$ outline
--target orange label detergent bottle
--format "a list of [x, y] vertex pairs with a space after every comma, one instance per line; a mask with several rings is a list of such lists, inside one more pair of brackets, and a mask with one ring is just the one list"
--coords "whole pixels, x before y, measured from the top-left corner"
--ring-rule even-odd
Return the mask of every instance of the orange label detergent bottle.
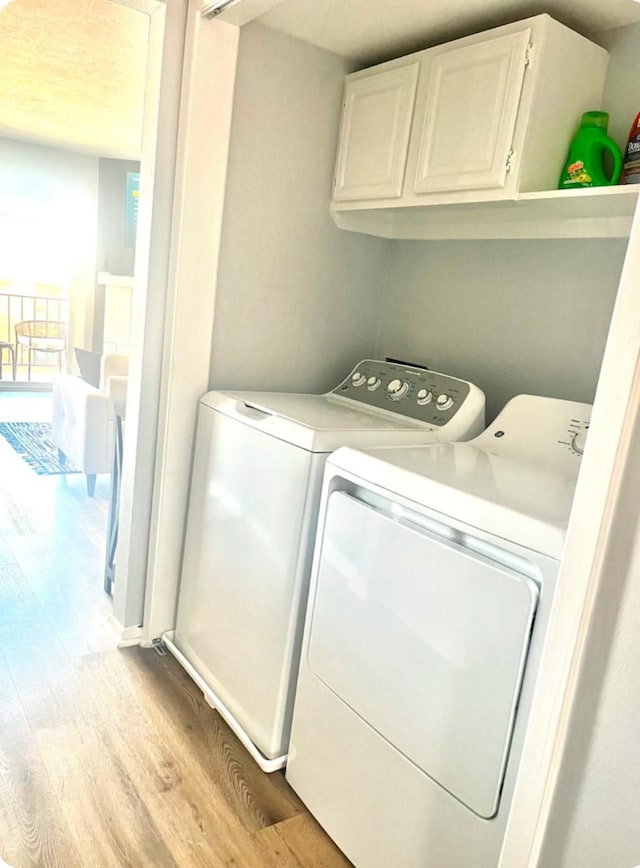
[[621, 183], [628, 184], [633, 184], [640, 183], [640, 113], [638, 113], [632, 125], [628, 138], [624, 159], [621, 179]]

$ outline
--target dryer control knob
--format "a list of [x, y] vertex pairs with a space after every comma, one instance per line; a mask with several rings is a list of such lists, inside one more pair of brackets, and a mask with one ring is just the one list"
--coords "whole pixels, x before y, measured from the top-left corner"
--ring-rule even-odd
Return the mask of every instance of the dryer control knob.
[[357, 387], [363, 385], [366, 381], [366, 376], [360, 372], [355, 372], [352, 376], [351, 380], [353, 385]]
[[390, 381], [387, 387], [388, 397], [392, 400], [396, 401], [401, 399], [408, 393], [410, 386], [408, 382], [399, 379], [395, 379]]
[[420, 389], [417, 394], [417, 404], [422, 405], [426, 405], [432, 401], [433, 395], [431, 391], [427, 389]]
[[584, 447], [586, 442], [587, 431], [585, 429], [574, 434], [571, 441], [571, 446], [573, 450], [577, 455], [582, 456], [584, 451]]
[[446, 410], [453, 406], [453, 400], [450, 395], [443, 393], [437, 396], [436, 402], [438, 409], [442, 410]]
[[381, 384], [381, 379], [375, 376], [371, 376], [367, 381], [367, 386], [368, 390], [373, 391], [377, 390]]

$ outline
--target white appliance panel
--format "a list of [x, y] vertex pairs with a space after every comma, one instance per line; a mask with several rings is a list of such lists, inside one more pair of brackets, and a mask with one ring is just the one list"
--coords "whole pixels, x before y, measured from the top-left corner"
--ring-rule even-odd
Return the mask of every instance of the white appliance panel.
[[554, 557], [560, 557], [564, 543], [567, 516], [572, 501], [575, 482], [571, 477], [558, 474], [499, 455], [493, 455], [466, 443], [450, 444], [435, 444], [427, 449], [420, 446], [362, 452], [343, 447], [333, 453], [329, 460], [333, 468], [348, 469], [365, 478], [375, 478], [379, 485], [420, 503], [430, 503], [446, 516], [454, 515], [469, 524], [489, 530], [499, 527], [499, 536], [518, 540], [521, 544]]
[[573, 493], [589, 424], [590, 406], [529, 395], [516, 397], [485, 432], [464, 446], [401, 447], [360, 452], [346, 447], [336, 451], [326, 464], [286, 777], [310, 810], [358, 868], [383, 868], [400, 863], [406, 868], [494, 868], [498, 864], [552, 604]]
[[195, 463], [198, 471], [193, 480], [175, 642], [254, 739], [261, 751], [269, 758], [277, 756], [288, 738], [288, 729], [282, 734], [285, 718], [290, 714], [294, 684], [290, 677], [291, 660], [297, 653], [301, 637], [301, 624], [296, 631], [295, 618], [304, 602], [302, 575], [309, 570], [310, 553], [304, 545], [306, 526], [314, 523], [318, 507], [309, 511], [307, 503], [317, 502], [320, 477], [314, 466], [319, 457], [261, 433], [205, 407], [200, 416]]
[[379, 486], [418, 503], [429, 503], [441, 512], [556, 558], [561, 556], [577, 476], [589, 426], [591, 407], [584, 404], [521, 394], [511, 400], [496, 419], [481, 435], [466, 443], [440, 443], [426, 448], [405, 444], [395, 447], [357, 451], [347, 447], [335, 451], [329, 460], [332, 467], [351, 472], [364, 479], [375, 480]]
[[477, 434], [484, 422], [484, 394], [472, 384], [435, 372], [377, 360], [363, 360], [330, 394], [317, 396], [250, 392], [227, 393], [209, 392], [201, 401], [176, 627], [163, 636], [168, 647], [203, 690], [208, 702], [219, 711], [263, 770], [273, 771], [284, 766], [288, 744], [324, 463], [330, 451], [345, 444], [362, 448], [394, 444], [425, 444]]
[[360, 717], [407, 758], [482, 818], [491, 818], [497, 810], [528, 647], [539, 591], [532, 579], [452, 542], [379, 512], [344, 493], [335, 491], [329, 499], [323, 532], [314, 605], [310, 615], [309, 666], [312, 672]]
[[[322, 826], [357, 868], [487, 868], [495, 868], [496, 821], [482, 821], [429, 777], [416, 771], [416, 767], [373, 729], [365, 724], [318, 679], [310, 677], [299, 682], [296, 704], [294, 731], [286, 772], [287, 780]], [[469, 851], [474, 854], [473, 861], [467, 861]], [[340, 745], [339, 755], [335, 749], [336, 743]], [[323, 721], [320, 731], [317, 720]]]
[[[507, 813], [500, 808], [496, 817], [488, 821], [479, 817], [422, 771], [358, 715], [313, 673], [309, 664], [310, 614], [303, 644], [286, 778], [312, 813], [357, 868], [388, 868], [397, 865], [401, 853], [404, 868], [495, 868]], [[541, 652], [558, 566], [556, 561], [451, 519], [450, 528], [455, 536], [460, 536], [468, 547], [491, 552], [498, 545], [502, 559], [540, 578], [545, 593], [540, 597], [519, 706], [509, 756], [519, 755], [525, 730], [526, 713], [535, 680], [535, 669]], [[329, 467], [325, 476], [323, 503], [333, 490], [344, 490], [358, 497], [373, 495], [378, 504], [389, 502], [388, 493], [348, 473], [336, 475]], [[398, 497], [397, 503], [417, 521], [441, 523], [441, 514]], [[500, 803], [509, 804], [517, 772], [517, 763], [508, 762]], [[312, 576], [308, 613], [315, 607], [316, 581], [320, 552], [317, 548]], [[324, 504], [320, 516], [320, 528], [324, 523]]]

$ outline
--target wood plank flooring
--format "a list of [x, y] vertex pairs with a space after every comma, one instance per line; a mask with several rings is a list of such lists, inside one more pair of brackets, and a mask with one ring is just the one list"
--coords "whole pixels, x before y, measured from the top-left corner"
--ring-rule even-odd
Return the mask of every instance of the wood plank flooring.
[[[0, 859], [14, 868], [271, 868], [341, 868], [350, 864], [314, 820], [280, 774], [263, 775], [216, 712], [207, 705], [199, 690], [173, 658], [135, 647], [119, 651], [108, 621], [112, 606], [102, 590], [107, 508], [108, 478], [99, 478], [95, 499], [87, 497], [83, 476], [37, 477], [0, 436]], [[48, 419], [49, 397], [0, 393], [0, 418], [21, 421]]]

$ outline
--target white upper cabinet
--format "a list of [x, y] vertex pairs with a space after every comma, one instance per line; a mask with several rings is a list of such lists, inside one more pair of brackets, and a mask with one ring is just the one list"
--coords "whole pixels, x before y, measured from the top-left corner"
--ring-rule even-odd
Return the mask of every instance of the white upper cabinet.
[[334, 191], [334, 197], [337, 201], [398, 197], [402, 191], [419, 67], [418, 61], [389, 70], [349, 79], [346, 86]]
[[[435, 237], [429, 229], [422, 232], [421, 207], [427, 223], [433, 218], [434, 206], [473, 205], [521, 201], [524, 195], [556, 190], [569, 145], [584, 111], [600, 109], [608, 58], [606, 50], [544, 14], [421, 51], [347, 76], [332, 208], [335, 223], [346, 228], [393, 237]], [[440, 209], [448, 227], [440, 237], [455, 237], [456, 227], [467, 221]], [[592, 231], [583, 220], [581, 232]], [[510, 218], [500, 217], [505, 227]]]
[[441, 191], [500, 188], [505, 185], [531, 37], [529, 28], [520, 32], [443, 53], [434, 58], [429, 72], [424, 121], [419, 147], [418, 168], [413, 189], [418, 193]]

